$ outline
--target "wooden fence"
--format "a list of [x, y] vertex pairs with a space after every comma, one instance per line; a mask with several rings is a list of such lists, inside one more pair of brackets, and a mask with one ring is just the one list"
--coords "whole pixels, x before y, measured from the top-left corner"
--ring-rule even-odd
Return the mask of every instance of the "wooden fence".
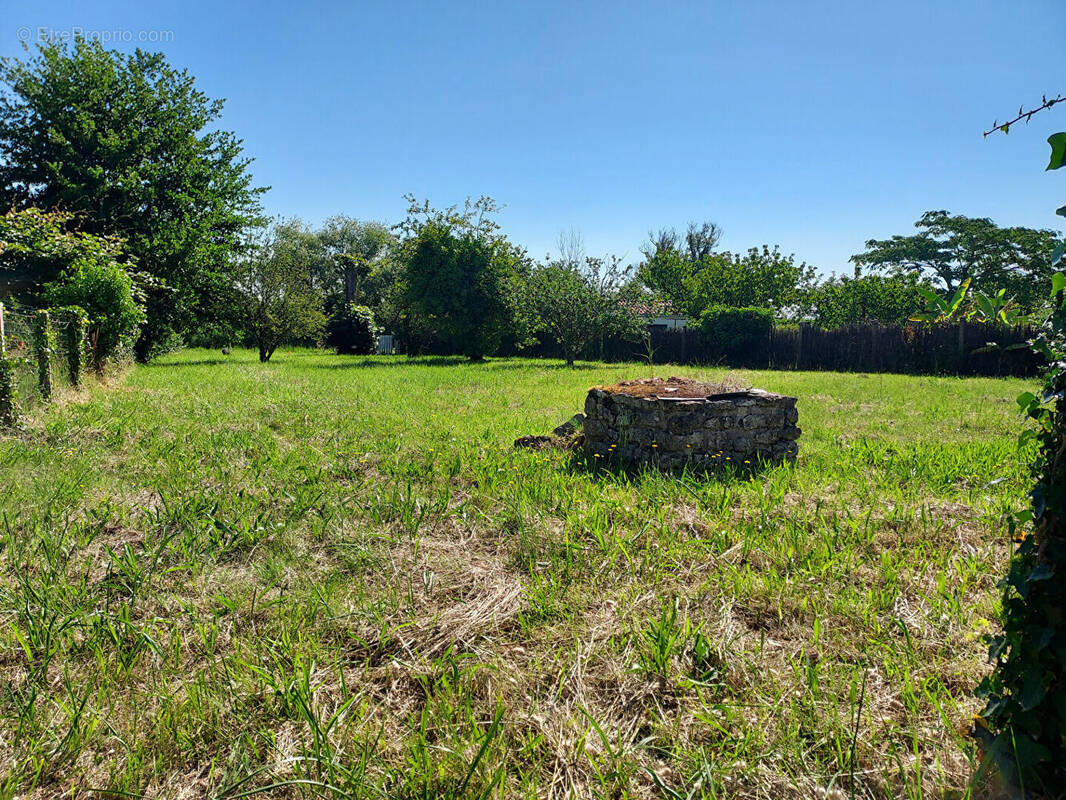
[[[1026, 345], [1037, 332], [1027, 326], [1012, 327], [962, 322], [932, 325], [885, 325], [877, 323], [855, 324], [829, 330], [806, 324], [775, 328], [768, 336], [728, 352], [716, 351], [705, 345], [697, 329], [651, 330], [649, 339], [654, 363], [700, 364], [763, 369], [782, 369], [978, 376], [1035, 376], [1042, 370], [1043, 362]], [[584, 357], [614, 362], [648, 360], [648, 343], [610, 339], [591, 344]], [[535, 356], [560, 357], [557, 346], [543, 341], [524, 353]]]

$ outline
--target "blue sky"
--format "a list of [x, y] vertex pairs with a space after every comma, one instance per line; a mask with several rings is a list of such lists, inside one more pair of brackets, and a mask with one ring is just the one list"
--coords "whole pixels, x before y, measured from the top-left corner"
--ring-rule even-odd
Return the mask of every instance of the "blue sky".
[[869, 238], [907, 232], [924, 210], [941, 208], [1016, 225], [1057, 227], [1053, 210], [1066, 201], [1064, 176], [1045, 172], [1048, 133], [1066, 128], [1066, 106], [1045, 113], [1008, 136], [981, 137], [987, 125], [1066, 87], [1061, 33], [1066, 7], [1054, 0], [842, 2], [449, 2], [157, 2], [0, 0], [0, 55], [21, 55], [20, 38], [67, 35], [75, 29], [163, 41], [145, 43], [196, 76], [203, 91], [228, 100], [222, 125], [243, 137], [270, 213], [318, 222], [335, 212], [391, 222], [403, 217], [405, 191], [443, 206], [485, 193], [507, 205], [499, 219], [507, 234], [539, 257], [553, 248], [560, 229], [580, 229], [591, 253], [616, 253], [635, 261], [649, 229], [707, 219], [722, 225], [729, 250], [774, 243], [825, 272], [850, 271], [847, 260]]

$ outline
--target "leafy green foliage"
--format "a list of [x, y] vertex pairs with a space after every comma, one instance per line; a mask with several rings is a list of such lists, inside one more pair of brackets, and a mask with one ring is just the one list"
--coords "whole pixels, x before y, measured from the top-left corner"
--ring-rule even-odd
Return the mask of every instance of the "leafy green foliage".
[[498, 226], [490, 217], [498, 208], [490, 198], [482, 198], [459, 211], [454, 207], [440, 212], [412, 201], [407, 220], [399, 228], [405, 233], [401, 253], [405, 301], [422, 335], [444, 342], [450, 351], [478, 360], [495, 352], [505, 334], [514, 332], [519, 320], [518, 289], [528, 261], [525, 252], [497, 233]]
[[[1003, 632], [991, 638], [989, 654], [995, 669], [981, 684], [977, 693], [987, 701], [975, 728], [986, 754], [1009, 780], [1021, 788], [1059, 797], [1066, 782], [1066, 559], [1066, 335], [1066, 277], [1058, 272], [1051, 281], [1050, 307], [1039, 336], [1031, 346], [1047, 359], [1049, 366], [1040, 392], [1025, 392], [1017, 398], [1022, 411], [1036, 426], [1023, 432], [1022, 441], [1035, 438], [1040, 452], [1032, 468], [1036, 482], [1030, 494], [1032, 508], [1011, 519], [1012, 538], [1017, 544], [1005, 579], [1001, 583]], [[1050, 169], [1062, 167], [1066, 134], [1059, 133], [1049, 139], [1052, 149]]]
[[101, 370], [109, 363], [129, 353], [146, 318], [143, 293], [128, 271], [114, 261], [97, 259], [83, 259], [76, 261], [58, 280], [44, 287], [43, 297], [50, 306], [79, 306], [89, 315], [88, 338], [92, 362], [95, 369]]
[[699, 328], [701, 336], [716, 358], [731, 358], [747, 350], [769, 335], [773, 328], [774, 317], [771, 310], [764, 308], [743, 308], [723, 306], [712, 306], [703, 312], [699, 321]]
[[0, 280], [12, 294], [29, 300], [39, 293], [42, 284], [53, 281], [76, 261], [93, 260], [120, 262], [126, 260], [122, 239], [115, 237], [97, 236], [72, 230], [74, 222], [73, 214], [30, 208], [11, 210], [0, 216]]
[[892, 276], [869, 274], [850, 277], [831, 278], [804, 291], [797, 303], [801, 316], [824, 328], [834, 328], [846, 325], [870, 321], [892, 324], [905, 322], [923, 307], [925, 302], [921, 284], [915, 274]]
[[[0, 79], [9, 89], [0, 96], [0, 204], [6, 207], [57, 208], [77, 215], [79, 229], [92, 234], [121, 236], [141, 267], [158, 280], [148, 288], [147, 322], [137, 346], [138, 358], [146, 358], [198, 325], [238, 315], [233, 279], [234, 256], [241, 251], [247, 227], [260, 223], [259, 189], [253, 188], [240, 141], [233, 134], [215, 129], [223, 105], [195, 88], [193, 77], [168, 65], [163, 56], [139, 51], [127, 55], [79, 38], [74, 42], [42, 45], [33, 58], [5, 60], [0, 66]], [[30, 278], [38, 284], [53, 280], [56, 273], [31, 272]]]
[[913, 272], [931, 281], [946, 296], [952, 296], [967, 279], [972, 279], [974, 289], [987, 293], [1005, 289], [1025, 311], [1031, 311], [1043, 301], [1041, 288], [1051, 277], [1050, 256], [1057, 242], [1055, 231], [1019, 227], [1001, 228], [988, 218], [972, 218], [940, 210], [927, 212], [914, 224], [920, 233], [908, 236], [897, 235], [885, 240], [866, 241], [866, 250], [850, 259], [859, 267], [868, 266], [894, 274]]
[[396, 237], [385, 225], [375, 222], [362, 222], [344, 215], [335, 215], [325, 221], [317, 236], [323, 248], [326, 267], [323, 286], [327, 306], [356, 303], [367, 305], [380, 302], [379, 287], [375, 279], [375, 267], [390, 255], [396, 243]]
[[335, 349], [338, 354], [346, 355], [368, 355], [376, 352], [379, 333], [379, 329], [375, 322], [373, 312], [368, 307], [350, 303], [331, 317], [327, 326], [327, 334], [326, 343]]
[[51, 307], [51, 312], [55, 318], [61, 321], [62, 325], [60, 337], [67, 361], [67, 371], [71, 386], [79, 387], [82, 383], [90, 355], [88, 341], [89, 318], [87, 312], [79, 306]]
[[1051, 147], [1051, 153], [1049, 163], [1045, 170], [1054, 170], [1059, 168], [1066, 164], [1066, 132], [1058, 132], [1050, 136], [1047, 141]]
[[0, 349], [0, 427], [13, 427], [18, 423], [19, 411], [15, 389], [15, 370], [13, 361]]
[[258, 349], [260, 361], [267, 362], [282, 343], [304, 340], [315, 341], [323, 331], [326, 321], [322, 308], [322, 298], [315, 289], [308, 259], [309, 248], [315, 248], [315, 238], [294, 221], [275, 225], [269, 240], [261, 245], [255, 254], [243, 264], [238, 281], [246, 330]]
[[534, 330], [544, 333], [558, 344], [568, 365], [572, 366], [575, 360], [590, 343], [601, 337], [637, 338], [641, 327], [639, 319], [624, 305], [628, 274], [617, 259], [586, 258], [582, 267], [560, 261], [537, 267], [532, 270], [525, 287], [525, 301], [533, 320]]
[[778, 247], [751, 248], [744, 254], [706, 252], [694, 259], [691, 253], [672, 246], [661, 238], [639, 269], [638, 276], [644, 285], [669, 301], [672, 305], [690, 316], [697, 317], [710, 306], [763, 307], [779, 311], [797, 301], [803, 290], [813, 282], [814, 270], [803, 262], [797, 264], [793, 255], [783, 255]]

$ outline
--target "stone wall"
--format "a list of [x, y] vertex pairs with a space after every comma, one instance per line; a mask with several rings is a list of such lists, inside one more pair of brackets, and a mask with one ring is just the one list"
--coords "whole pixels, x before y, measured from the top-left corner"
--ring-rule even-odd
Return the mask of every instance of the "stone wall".
[[712, 467], [722, 463], [737, 464], [794, 460], [798, 450], [797, 399], [756, 389], [712, 395], [702, 398], [639, 397], [595, 388], [589, 391], [585, 404], [584, 447], [590, 456], [630, 463], [648, 463], [670, 468], [691, 464], [698, 467]]

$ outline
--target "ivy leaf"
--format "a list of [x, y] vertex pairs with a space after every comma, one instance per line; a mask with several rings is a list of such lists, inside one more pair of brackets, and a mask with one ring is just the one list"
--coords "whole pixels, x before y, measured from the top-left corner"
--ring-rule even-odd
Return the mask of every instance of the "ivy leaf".
[[1061, 168], [1066, 162], [1066, 132], [1058, 132], [1050, 136], [1047, 140], [1052, 149], [1050, 160], [1046, 170], [1051, 170]]
[[1015, 399], [1022, 411], [1028, 410], [1036, 400], [1035, 394], [1031, 392], [1024, 392]]
[[1034, 664], [1030, 664], [1026, 669], [1023, 675], [1020, 702], [1023, 711], [1029, 711], [1037, 706], [1047, 693], [1043, 684], [1041, 671]]
[[[1066, 287], [1066, 276], [1062, 273], [1054, 273], [1051, 280], [1052, 286], [1051, 296], [1053, 297], [1060, 292]], [[1056, 252], [1059, 253], [1059, 259], [1063, 253], [1059, 251], [1066, 251], [1066, 247], [1061, 244], [1056, 248]]]
[[1029, 582], [1035, 582], [1047, 580], [1054, 576], [1054, 570], [1052, 564], [1044, 562], [1035, 567], [1030, 574], [1028, 578]]

